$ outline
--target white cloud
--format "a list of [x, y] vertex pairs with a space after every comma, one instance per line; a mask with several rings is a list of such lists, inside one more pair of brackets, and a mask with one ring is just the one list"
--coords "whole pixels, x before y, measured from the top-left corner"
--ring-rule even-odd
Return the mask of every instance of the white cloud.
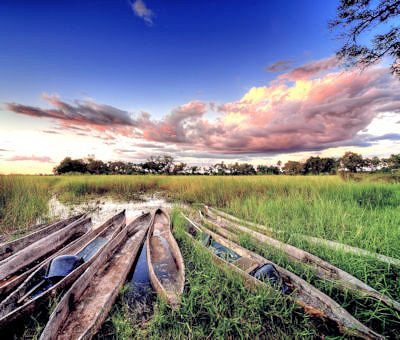
[[137, 16], [143, 19], [148, 25], [152, 25], [153, 24], [153, 20], [152, 19], [154, 15], [153, 11], [146, 7], [146, 4], [142, 1], [144, 0], [137, 0], [133, 3], [132, 4], [132, 8], [136, 16]]

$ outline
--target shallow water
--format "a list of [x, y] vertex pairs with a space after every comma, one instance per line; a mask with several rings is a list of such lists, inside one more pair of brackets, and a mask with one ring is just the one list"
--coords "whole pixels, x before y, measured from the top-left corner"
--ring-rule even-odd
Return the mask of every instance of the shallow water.
[[130, 289], [125, 295], [125, 300], [130, 308], [135, 308], [139, 304], [145, 303], [154, 293], [153, 289], [151, 285], [147, 263], [146, 243], [144, 243], [133, 273], [129, 278], [128, 276], [128, 281], [130, 284]]
[[125, 209], [127, 221], [128, 220], [133, 217], [141, 215], [144, 212], [150, 211], [160, 207], [168, 210], [172, 207], [172, 203], [166, 201], [166, 200], [155, 195], [150, 196], [143, 196], [141, 201], [126, 201], [118, 200], [108, 197], [101, 197], [84, 203], [76, 204], [65, 204], [59, 201], [56, 196], [53, 196], [49, 202], [50, 218], [55, 219], [55, 218], [62, 219], [77, 214], [90, 211], [93, 225], [95, 226], [106, 221], [110, 217]]

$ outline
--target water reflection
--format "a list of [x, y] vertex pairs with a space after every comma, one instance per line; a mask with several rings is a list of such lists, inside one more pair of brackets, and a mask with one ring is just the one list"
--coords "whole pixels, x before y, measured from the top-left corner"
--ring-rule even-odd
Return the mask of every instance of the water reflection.
[[130, 287], [129, 291], [125, 295], [125, 300], [130, 308], [131, 309], [136, 311], [141, 310], [145, 312], [144, 308], [149, 305], [154, 298], [154, 293], [153, 289], [151, 285], [147, 263], [146, 244], [144, 244], [137, 262], [133, 273], [131, 277], [128, 277], [128, 282], [130, 283]]

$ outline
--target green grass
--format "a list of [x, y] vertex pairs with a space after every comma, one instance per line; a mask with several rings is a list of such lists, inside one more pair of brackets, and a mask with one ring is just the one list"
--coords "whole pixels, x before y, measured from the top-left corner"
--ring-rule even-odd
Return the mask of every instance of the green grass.
[[[285, 232], [273, 234], [276, 238], [308, 251], [357, 277], [379, 291], [400, 302], [400, 267], [381, 263], [376, 260], [333, 250], [308, 242], [296, 234], [305, 234], [339, 242], [400, 259], [400, 184], [382, 181], [376, 176], [363, 176], [360, 181], [344, 181], [338, 176], [265, 176], [243, 177], [169, 176], [70, 176], [48, 177], [22, 176], [0, 176], [0, 223], [3, 231], [21, 228], [35, 222], [38, 217], [47, 215], [47, 202], [53, 193], [63, 201], [74, 203], [106, 195], [126, 200], [139, 199], [143, 194], [158, 192], [169, 200], [187, 203], [207, 203], [245, 220], [265, 225], [269, 228]], [[193, 248], [179, 230], [179, 218], [175, 216], [174, 221], [177, 226], [176, 235], [185, 260], [187, 280], [182, 308], [176, 313], [159, 302], [155, 305], [154, 318], [144, 323], [136, 321], [121, 301], [111, 315], [115, 318], [109, 321], [112, 333], [120, 338], [140, 337], [185, 338], [213, 338], [245, 338], [274, 336], [278, 338], [287, 337], [308, 337], [318, 332], [297, 309], [269, 291], [256, 295], [245, 290], [242, 283], [234, 275], [221, 272], [211, 261], [210, 257], [204, 249]], [[365, 324], [391, 338], [400, 337], [400, 316], [377, 301], [365, 299], [348, 292], [343, 293], [314, 277], [313, 273], [303, 266], [295, 264], [274, 250], [267, 247], [259, 249], [242, 235], [241, 240], [242, 244], [301, 276], [329, 295]]]

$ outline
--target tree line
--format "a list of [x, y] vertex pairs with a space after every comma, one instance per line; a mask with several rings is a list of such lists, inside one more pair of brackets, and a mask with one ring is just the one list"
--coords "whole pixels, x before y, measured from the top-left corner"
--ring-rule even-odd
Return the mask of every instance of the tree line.
[[173, 157], [165, 155], [163, 156], [151, 157], [144, 162], [140, 163], [136, 163], [120, 161], [114, 161], [104, 162], [93, 157], [89, 157], [82, 159], [73, 159], [69, 157], [64, 158], [53, 170], [54, 174], [58, 175], [70, 173], [93, 174], [155, 174], [178, 175], [254, 175], [258, 174], [263, 175], [271, 174], [276, 175], [282, 174], [291, 175], [304, 175], [335, 174], [339, 171], [358, 172], [390, 172], [394, 170], [400, 169], [400, 154], [393, 154], [388, 158], [363, 158], [362, 155], [348, 151], [340, 158], [312, 156], [304, 161], [288, 161], [283, 164], [279, 160], [276, 165], [260, 165], [254, 166], [248, 163], [240, 163], [226, 164], [222, 162], [209, 166], [189, 166], [182, 162], [175, 162]]

